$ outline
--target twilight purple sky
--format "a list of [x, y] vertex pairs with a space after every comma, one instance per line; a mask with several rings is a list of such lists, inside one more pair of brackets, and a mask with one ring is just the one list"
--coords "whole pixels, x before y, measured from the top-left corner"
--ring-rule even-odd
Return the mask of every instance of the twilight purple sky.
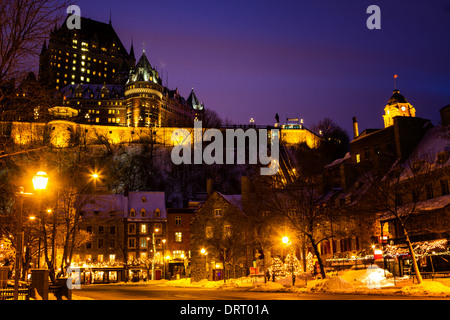
[[[192, 87], [205, 106], [218, 112], [221, 117], [230, 119], [235, 123], [247, 123], [252, 116], [257, 124], [273, 124], [277, 111], [282, 121], [287, 117], [301, 117], [309, 128], [325, 117], [330, 117], [352, 136], [352, 116], [358, 117], [360, 132], [367, 128], [383, 128], [382, 112], [393, 91], [393, 75], [398, 73], [397, 86], [400, 91], [417, 110], [416, 116], [439, 121], [439, 109], [450, 103], [450, 0], [416, 1], [396, 0], [296, 1], [236, 0], [220, 1], [175, 0], [153, 1], [104, 1], [80, 0], [73, 3], [80, 6], [82, 16], [108, 23], [111, 11], [113, 26], [128, 51], [133, 37], [136, 59], [140, 59], [143, 41], [151, 64], [157, 68], [163, 80], [172, 89], [177, 88], [186, 99]], [[367, 7], [374, 4], [381, 8], [381, 30], [370, 30], [366, 28]]]

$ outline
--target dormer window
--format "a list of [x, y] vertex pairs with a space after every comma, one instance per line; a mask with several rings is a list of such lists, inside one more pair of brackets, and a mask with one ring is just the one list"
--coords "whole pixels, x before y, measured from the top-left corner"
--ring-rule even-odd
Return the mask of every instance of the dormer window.
[[135, 217], [136, 215], [136, 213], [134, 209], [131, 209], [130, 212], [130, 217]]
[[141, 198], [141, 202], [143, 203], [147, 203], [147, 200], [145, 196]]

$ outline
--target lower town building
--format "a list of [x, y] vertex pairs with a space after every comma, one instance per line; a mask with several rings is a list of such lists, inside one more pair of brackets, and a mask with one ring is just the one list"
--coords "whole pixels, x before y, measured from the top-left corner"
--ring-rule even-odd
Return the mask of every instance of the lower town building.
[[[84, 195], [85, 202], [81, 212], [80, 235], [84, 236], [80, 245], [74, 249], [73, 260], [74, 266], [82, 267], [84, 272], [89, 269], [92, 273], [87, 281], [108, 282], [115, 281], [147, 279], [152, 277], [161, 279], [163, 271], [163, 242], [166, 232], [166, 217], [165, 196], [164, 192], [126, 192], [122, 194], [98, 194]], [[108, 271], [114, 271], [111, 275]], [[117, 274], [117, 270], [122, 270]]]

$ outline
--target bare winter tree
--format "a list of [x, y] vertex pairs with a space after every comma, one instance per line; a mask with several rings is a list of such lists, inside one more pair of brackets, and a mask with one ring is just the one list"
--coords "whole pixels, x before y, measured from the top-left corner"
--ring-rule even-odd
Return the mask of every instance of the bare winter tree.
[[[0, 24], [0, 84], [3, 84], [13, 78], [23, 78], [30, 71], [30, 62], [39, 52], [45, 39], [49, 36], [50, 31], [62, 17], [70, 1], [62, 0], [0, 0], [0, 13], [1, 17]], [[0, 97], [1, 104], [3, 97]]]
[[[368, 174], [368, 182], [371, 186], [364, 200], [367, 207], [370, 207], [370, 212], [377, 212], [381, 219], [395, 219], [407, 245], [410, 254], [412, 258], [413, 267], [418, 284], [422, 282], [422, 277], [418, 265], [411, 239], [411, 235], [417, 230], [414, 221], [425, 214], [424, 199], [430, 198], [426, 194], [428, 187], [443, 176], [448, 176], [449, 167], [441, 167], [429, 158], [410, 160], [394, 165], [388, 173], [382, 177]], [[426, 206], [432, 205], [433, 199], [427, 201]]]

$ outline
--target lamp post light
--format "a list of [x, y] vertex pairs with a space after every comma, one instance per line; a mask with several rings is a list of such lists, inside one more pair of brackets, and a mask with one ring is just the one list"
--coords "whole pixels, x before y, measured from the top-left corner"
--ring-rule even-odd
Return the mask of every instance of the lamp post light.
[[163, 261], [163, 279], [165, 279], [166, 272], [166, 268], [165, 253], [165, 247], [166, 239], [162, 239], [163, 247], [163, 255], [162, 253]]
[[205, 256], [205, 278], [207, 278], [207, 271], [208, 273], [207, 266], [208, 266], [207, 263], [207, 254], [208, 254], [205, 248], [202, 248], [200, 252]]
[[[23, 232], [23, 223], [22, 219], [23, 213], [23, 201], [24, 197], [30, 197], [34, 195], [31, 193], [25, 193], [23, 187], [20, 187], [20, 191], [15, 194], [18, 199], [16, 211], [17, 227], [16, 238], [15, 236], [16, 244], [16, 254], [15, 271], [14, 294], [14, 300], [18, 300], [19, 280], [21, 272], [21, 268], [23, 251], [23, 241], [24, 237]], [[38, 191], [46, 188], [48, 180], [48, 175], [42, 171], [38, 171], [32, 180], [34, 188]]]
[[152, 280], [155, 280], [155, 268], [154, 270], [155, 262], [156, 249], [155, 244], [155, 232], [158, 233], [159, 231], [158, 227], [157, 229], [156, 227], [152, 233], [152, 244], [153, 250], [152, 267]]
[[292, 286], [294, 286], [295, 282], [294, 268], [293, 253], [293, 248], [292, 244], [287, 236], [284, 236], [282, 239], [282, 243], [286, 245], [287, 247], [288, 245], [291, 247], [289, 247], [291, 255], [290, 260], [291, 258], [291, 270]]

